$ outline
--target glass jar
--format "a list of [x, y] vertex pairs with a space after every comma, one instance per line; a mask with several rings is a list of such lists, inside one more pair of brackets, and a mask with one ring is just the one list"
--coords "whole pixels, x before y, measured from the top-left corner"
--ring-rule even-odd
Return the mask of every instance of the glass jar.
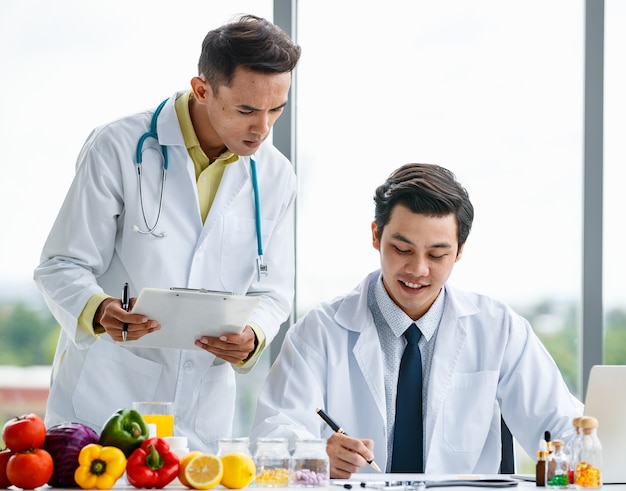
[[548, 462], [548, 466], [546, 482], [546, 486], [554, 488], [567, 488], [569, 485], [569, 479], [568, 474], [569, 466], [568, 457], [565, 451], [564, 441], [560, 440], [553, 440], [552, 444], [554, 451], [552, 457]]
[[288, 448], [288, 439], [284, 438], [259, 438], [256, 443], [256, 450], [254, 455], [254, 459], [256, 466], [256, 478], [255, 482], [257, 487], [286, 487], [289, 482], [289, 470], [291, 457]]
[[235, 452], [242, 453], [250, 457], [252, 457], [250, 450], [250, 445], [249, 438], [245, 437], [225, 437], [218, 440], [218, 451], [217, 455], [220, 456], [230, 453]]
[[580, 426], [581, 415], [573, 419], [573, 425], [575, 429], [575, 433], [573, 437], [571, 437], [566, 446], [566, 452], [568, 456], [569, 464], [569, 472], [568, 470], [569, 484], [574, 487], [575, 482], [575, 470], [576, 466], [579, 461], [580, 442], [582, 437]]
[[328, 485], [329, 481], [329, 471], [330, 467], [328, 455], [326, 451], [326, 447], [327, 443], [325, 439], [304, 439], [296, 442], [296, 447], [291, 462], [290, 481], [292, 485], [300, 487], [324, 487]]
[[590, 416], [585, 416], [579, 421], [582, 435], [579, 451], [579, 459], [576, 465], [575, 472], [575, 484], [580, 488], [598, 488], [602, 486], [602, 447], [599, 439], [597, 435], [598, 420]]

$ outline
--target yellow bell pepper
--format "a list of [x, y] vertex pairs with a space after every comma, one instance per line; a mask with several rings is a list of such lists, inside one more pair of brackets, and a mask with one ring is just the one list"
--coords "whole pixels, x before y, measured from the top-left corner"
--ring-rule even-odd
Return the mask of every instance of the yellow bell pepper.
[[123, 474], [126, 468], [126, 458], [122, 450], [116, 447], [110, 446], [103, 446], [93, 443], [87, 445], [81, 449], [78, 459], [79, 465], [75, 472], [74, 477], [77, 484], [83, 489], [92, 489], [107, 490], [112, 488], [116, 482]]

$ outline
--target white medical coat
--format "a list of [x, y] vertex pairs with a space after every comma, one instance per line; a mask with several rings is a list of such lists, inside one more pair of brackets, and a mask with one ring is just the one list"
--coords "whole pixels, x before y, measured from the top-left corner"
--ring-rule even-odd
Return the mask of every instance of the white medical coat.
[[[249, 321], [259, 325], [270, 342], [291, 311], [294, 285], [294, 207], [296, 184], [292, 165], [275, 147], [265, 142], [256, 153], [264, 255], [270, 274], [257, 282], [257, 244], [254, 197], [248, 156], [227, 166], [204, 226], [200, 216], [194, 166], [186, 150], [176, 114], [173, 95], [164, 107], [157, 121], [159, 144], [168, 146], [169, 163], [160, 221], [156, 232], [166, 232], [164, 239], [133, 232], [132, 225], [145, 229], [140, 206], [135, 154], [139, 137], [149, 129], [153, 111], [148, 111], [112, 122], [92, 131], [79, 156], [74, 180], [46, 242], [33, 278], [62, 329], [54, 361], [52, 381], [45, 420], [48, 425], [69, 421], [82, 422], [98, 430], [114, 411], [140, 400], [170, 400], [175, 402], [175, 433], [189, 437], [189, 448], [217, 451], [216, 439], [230, 434], [234, 417], [235, 379], [232, 366], [202, 350], [132, 348], [114, 343], [107, 334], [97, 338], [77, 328], [77, 319], [91, 296], [102, 291], [120, 299], [124, 282], [129, 282], [132, 297], [145, 287], [169, 288], [174, 287], [202, 288], [248, 294], [263, 291], [262, 300]], [[158, 208], [162, 161], [160, 148], [152, 138], [144, 146], [142, 170], [144, 205], [149, 225], [154, 223]]]
[[[502, 414], [512, 433], [529, 455], [534, 456], [544, 432], [549, 429], [553, 438], [566, 437], [573, 432], [572, 419], [583, 412], [583, 405], [570, 394], [553, 360], [533, 332], [528, 322], [504, 305], [485, 296], [460, 292], [446, 285], [446, 302], [436, 341], [430, 374], [427, 405], [424, 427], [426, 473], [498, 473], [501, 454], [500, 418]], [[367, 303], [368, 284], [380, 274], [374, 271], [351, 293], [320, 306], [303, 317], [288, 331], [280, 353], [260, 393], [251, 438], [281, 436], [290, 438], [291, 446], [297, 438], [330, 437], [332, 432], [314, 411], [321, 406], [350, 436], [374, 439], [375, 460], [381, 468], [388, 461], [386, 411], [383, 359], [377, 330]]]

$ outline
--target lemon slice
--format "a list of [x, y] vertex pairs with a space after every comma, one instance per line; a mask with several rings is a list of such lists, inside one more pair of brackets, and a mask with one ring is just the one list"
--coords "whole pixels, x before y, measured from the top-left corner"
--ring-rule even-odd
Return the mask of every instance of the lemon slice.
[[247, 486], [254, 480], [256, 473], [256, 467], [253, 459], [249, 456], [242, 453], [234, 452], [221, 456], [223, 472], [221, 483], [224, 487], [232, 489], [241, 489]]
[[194, 452], [194, 455], [189, 456], [181, 465], [181, 470], [179, 480], [188, 487], [201, 490], [208, 490], [220, 483], [223, 475], [223, 466], [220, 458], [214, 455], [200, 452]]
[[191, 488], [191, 486], [187, 480], [185, 476], [185, 469], [188, 463], [195, 457], [204, 453], [200, 451], [191, 451], [180, 458], [180, 468], [178, 478], [181, 483], [187, 487]]

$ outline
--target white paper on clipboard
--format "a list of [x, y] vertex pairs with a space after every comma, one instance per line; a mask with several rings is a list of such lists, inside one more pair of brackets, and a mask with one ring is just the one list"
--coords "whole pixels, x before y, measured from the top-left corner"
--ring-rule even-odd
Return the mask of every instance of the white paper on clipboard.
[[213, 337], [228, 333], [240, 333], [244, 328], [253, 311], [260, 301], [260, 296], [242, 296], [225, 293], [174, 289], [143, 288], [140, 292], [132, 311], [158, 321], [161, 326], [160, 330], [145, 335], [139, 339], [122, 343], [128, 346], [183, 349], [202, 349], [195, 346], [194, 341], [205, 335]]

